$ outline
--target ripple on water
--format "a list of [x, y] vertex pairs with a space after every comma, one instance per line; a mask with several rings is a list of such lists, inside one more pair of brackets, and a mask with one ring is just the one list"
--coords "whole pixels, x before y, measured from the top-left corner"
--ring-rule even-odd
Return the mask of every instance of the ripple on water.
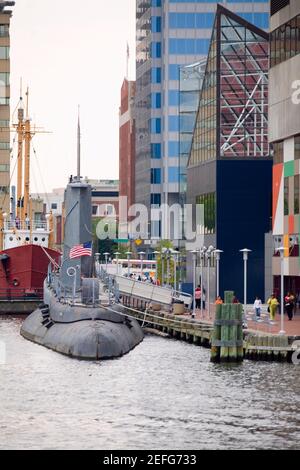
[[299, 448], [300, 436], [299, 396], [300, 380], [298, 367], [287, 364], [245, 362], [242, 366], [222, 366], [209, 363], [209, 351], [185, 343], [149, 336], [131, 353], [120, 359], [99, 363], [73, 360], [26, 341], [19, 334], [21, 319], [0, 320], [0, 340], [6, 342], [7, 364], [0, 367], [0, 419], [1, 439], [0, 448], [45, 449], [176, 449], [245, 448], [249, 449], [272, 448]]

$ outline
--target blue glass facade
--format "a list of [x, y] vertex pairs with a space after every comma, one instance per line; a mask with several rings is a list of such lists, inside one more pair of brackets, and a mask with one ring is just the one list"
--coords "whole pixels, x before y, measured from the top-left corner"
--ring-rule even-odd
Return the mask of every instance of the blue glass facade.
[[185, 181], [182, 154], [187, 155], [190, 149], [190, 135], [195, 123], [195, 112], [197, 107], [199, 86], [182, 95], [179, 89], [181, 68], [206, 59], [217, 3], [222, 4], [259, 27], [267, 29], [269, 24], [269, 0], [137, 0], [136, 18], [137, 22], [137, 56], [136, 73], [137, 79], [136, 102], [136, 202], [150, 207], [154, 199], [153, 194], [158, 194], [158, 185], [161, 185], [160, 201], [169, 203], [178, 202], [181, 189], [180, 185]]

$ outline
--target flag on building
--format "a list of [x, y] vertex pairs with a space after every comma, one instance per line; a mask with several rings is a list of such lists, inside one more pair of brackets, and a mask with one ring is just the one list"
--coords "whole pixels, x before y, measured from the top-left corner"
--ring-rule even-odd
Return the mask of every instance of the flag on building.
[[92, 256], [92, 242], [88, 242], [83, 244], [74, 246], [70, 251], [70, 256], [69, 254], [70, 259], [81, 258], [79, 257], [86, 256]]

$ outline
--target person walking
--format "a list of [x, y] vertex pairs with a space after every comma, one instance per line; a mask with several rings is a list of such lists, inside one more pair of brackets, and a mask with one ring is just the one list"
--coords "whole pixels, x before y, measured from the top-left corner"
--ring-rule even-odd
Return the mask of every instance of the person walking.
[[254, 310], [256, 317], [257, 320], [260, 319], [261, 314], [261, 310], [262, 302], [261, 300], [257, 295], [256, 298], [254, 302]]
[[288, 316], [288, 320], [291, 321], [292, 321], [294, 313], [294, 297], [289, 291], [288, 293], [285, 297], [285, 309]]
[[195, 290], [195, 297], [196, 309], [201, 309], [201, 288], [199, 284], [198, 286]]
[[270, 321], [274, 321], [275, 319], [276, 313], [279, 303], [275, 295], [276, 294], [271, 294], [273, 295], [269, 298], [267, 303], [269, 307], [270, 315]]

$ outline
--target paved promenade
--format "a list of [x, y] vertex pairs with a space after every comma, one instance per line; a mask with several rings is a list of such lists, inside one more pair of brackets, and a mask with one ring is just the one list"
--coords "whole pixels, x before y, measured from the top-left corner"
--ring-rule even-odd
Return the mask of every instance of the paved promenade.
[[[281, 315], [277, 314], [274, 322], [270, 322], [268, 313], [261, 313], [261, 321], [255, 321], [255, 316], [250, 306], [247, 310], [247, 321], [248, 329], [252, 330], [270, 334], [278, 334], [281, 328], [280, 320], [280, 316]], [[284, 330], [288, 336], [300, 336], [300, 312], [297, 312], [292, 321], [289, 321], [286, 313], [284, 316]], [[201, 310], [196, 310], [196, 320], [203, 320], [213, 324], [215, 307], [216, 306], [212, 305], [210, 319], [208, 316], [208, 312], [204, 311], [203, 319], [201, 316]]]

